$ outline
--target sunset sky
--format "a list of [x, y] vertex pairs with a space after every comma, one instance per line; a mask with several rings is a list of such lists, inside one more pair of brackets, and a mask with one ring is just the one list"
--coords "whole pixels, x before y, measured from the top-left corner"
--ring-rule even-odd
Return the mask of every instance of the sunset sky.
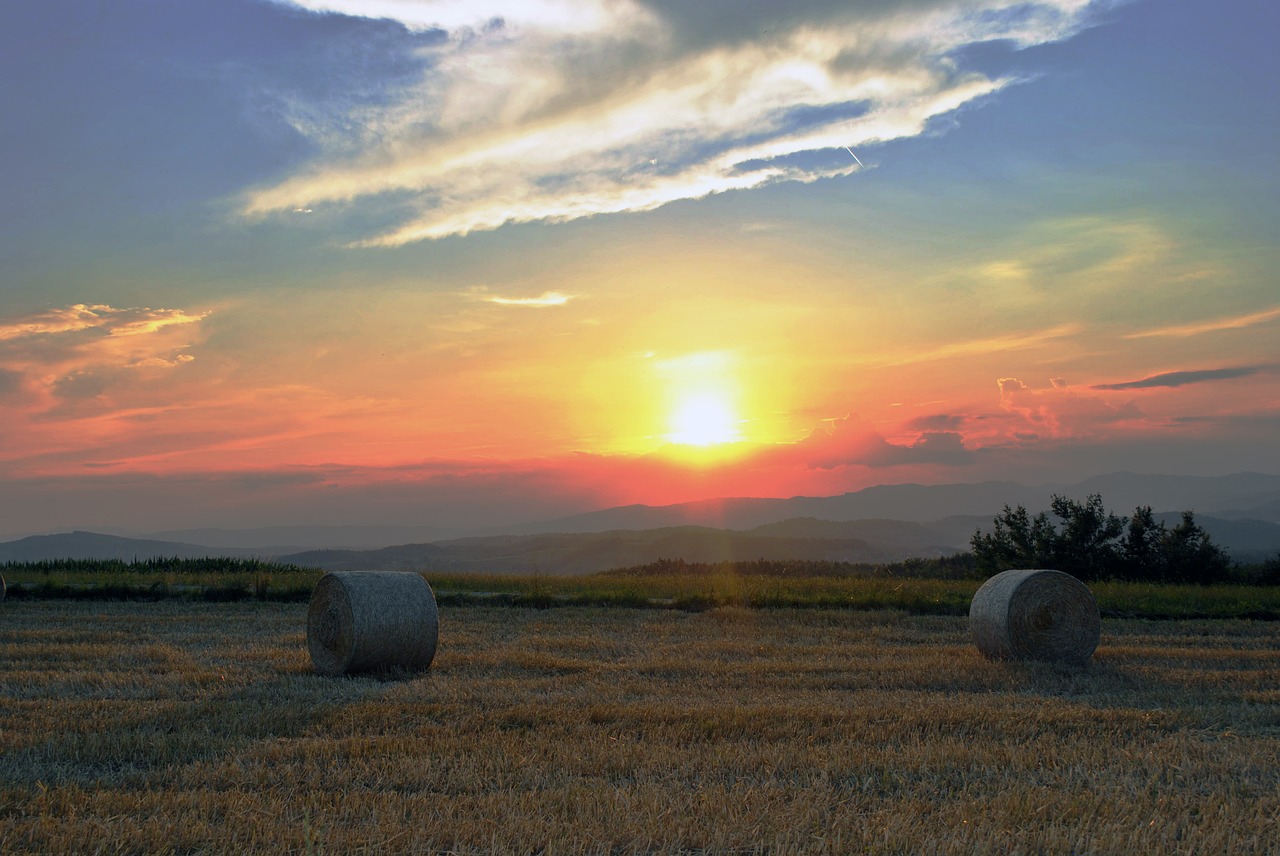
[[0, 537], [104, 526], [147, 532], [179, 527], [394, 523], [477, 529], [629, 503], [661, 504], [718, 496], [834, 495], [876, 484], [970, 482], [1068, 483], [1111, 471], [1213, 475], [1246, 470], [1280, 473], [1280, 210], [1278, 12], [1263, 2], [1027, 0], [794, 0], [40, 0], [0, 8]]

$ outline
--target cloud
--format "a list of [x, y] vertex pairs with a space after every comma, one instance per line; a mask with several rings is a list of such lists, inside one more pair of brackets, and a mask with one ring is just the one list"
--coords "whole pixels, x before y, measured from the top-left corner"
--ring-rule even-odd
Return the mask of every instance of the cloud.
[[916, 351], [888, 360], [887, 365], [905, 365], [948, 358], [996, 353], [1043, 345], [1057, 339], [1072, 337], [1083, 331], [1083, 326], [1075, 323], [1066, 323], [1028, 333], [1015, 333], [960, 341], [928, 350]]
[[1243, 315], [1181, 325], [1170, 326], [1128, 334], [1125, 338], [1134, 339], [1157, 337], [1189, 337], [1217, 331], [1240, 329], [1280, 319], [1280, 306], [1270, 309]]
[[1138, 380], [1106, 384], [1097, 384], [1090, 388], [1098, 390], [1119, 390], [1179, 387], [1190, 384], [1239, 378], [1253, 375], [1260, 371], [1259, 367], [1238, 367], [1207, 370], [1177, 371], [1158, 374]]
[[1033, 435], [1039, 440], [1046, 436], [1054, 438], [1088, 438], [1101, 436], [1108, 426], [1127, 421], [1140, 419], [1143, 415], [1131, 400], [1115, 407], [1098, 396], [1082, 394], [1068, 385], [1055, 382], [1048, 388], [1032, 388], [1015, 377], [1005, 377], [997, 380], [1001, 409], [1019, 419], [1006, 432], [1008, 436]]
[[[390, 103], [360, 107], [358, 140], [337, 129], [316, 128], [311, 134], [324, 153], [300, 174], [249, 194], [242, 211], [249, 216], [364, 204], [394, 215], [408, 210], [396, 224], [357, 243], [386, 247], [526, 222], [561, 222], [600, 214], [651, 210], [672, 202], [784, 182], [807, 182], [850, 175], [859, 168], [843, 149], [921, 135], [934, 119], [998, 91], [1015, 81], [962, 68], [958, 58], [967, 47], [997, 40], [1021, 47], [1064, 39], [1088, 23], [1095, 5], [1083, 0], [929, 0], [853, 6], [834, 2], [804, 4], [800, 14], [788, 4], [658, 4], [597, 0], [542, 0], [538, 2], [355, 2], [351, 0], [296, 0], [295, 6], [367, 17], [392, 17], [412, 29], [438, 28], [448, 33], [443, 42], [423, 48], [427, 69], [420, 83], [385, 95]], [[710, 19], [733, 22], [720, 30], [700, 26]]]
[[794, 444], [777, 446], [760, 454], [755, 463], [759, 466], [798, 466], [810, 469], [831, 470], [848, 467], [884, 468], [922, 464], [964, 465], [972, 460], [972, 453], [965, 447], [963, 437], [956, 432], [930, 430], [922, 433], [911, 443], [891, 443], [873, 426], [860, 417], [852, 415], [828, 420], [804, 439]]
[[167, 326], [197, 323], [209, 313], [192, 315], [180, 310], [140, 308], [124, 309], [103, 305], [74, 304], [68, 307], [49, 310], [6, 321], [0, 320], [0, 342], [31, 337], [75, 333], [86, 330], [96, 330], [111, 336], [131, 336], [155, 332]]
[[652, 21], [651, 15], [640, 4], [623, 0], [492, 0], [480, 2], [473, 0], [277, 0], [314, 11], [343, 14], [349, 16], [395, 20], [412, 30], [484, 28], [498, 22], [523, 29], [544, 30], [573, 34], [607, 32]]
[[915, 418], [908, 423], [907, 427], [911, 429], [925, 432], [944, 431], [951, 431], [960, 428], [964, 421], [964, 417], [953, 414], [935, 414]]
[[92, 402], [112, 387], [134, 383], [136, 379], [150, 377], [158, 370], [169, 370], [193, 361], [196, 357], [189, 352], [193, 327], [210, 315], [178, 309], [122, 308], [101, 304], [78, 304], [0, 320], [0, 371], [11, 390], [22, 390], [30, 413], [50, 414], [68, 401]]
[[22, 381], [23, 375], [18, 372], [0, 368], [0, 400], [4, 400], [17, 395], [22, 390]]
[[484, 298], [486, 302], [507, 306], [538, 307], [563, 306], [571, 300], [573, 296], [554, 291], [548, 291], [536, 297], [520, 298], [511, 298], [495, 296]]

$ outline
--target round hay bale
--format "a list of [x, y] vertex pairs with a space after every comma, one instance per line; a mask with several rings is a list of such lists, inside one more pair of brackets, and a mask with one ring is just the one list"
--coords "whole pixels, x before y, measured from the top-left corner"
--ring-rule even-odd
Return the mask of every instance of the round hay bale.
[[1085, 664], [1098, 646], [1100, 635], [1100, 615], [1095, 599], [1087, 587], [1077, 579], [1061, 571], [1020, 569], [1001, 572], [982, 585], [972, 600], [969, 615], [970, 635], [981, 653], [989, 658], [1031, 660]]
[[318, 673], [328, 676], [393, 669], [427, 670], [433, 659], [438, 641], [438, 607], [431, 587], [419, 574], [407, 572], [350, 571], [328, 573], [316, 584], [309, 606], [307, 620], [307, 642], [313, 664]]

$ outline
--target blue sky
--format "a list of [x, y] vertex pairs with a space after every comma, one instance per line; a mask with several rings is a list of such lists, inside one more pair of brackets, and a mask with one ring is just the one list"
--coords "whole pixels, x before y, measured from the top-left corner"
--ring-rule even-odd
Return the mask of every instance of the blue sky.
[[[1271, 471], [1277, 415], [1276, 158], [1274, 11], [1265, 4], [884, 1], [872, 4], [565, 0], [490, 3], [227, 0], [179, 3], [9, 3], [0, 14], [0, 283], [0, 470], [11, 535], [74, 526], [252, 525], [287, 498], [291, 522], [419, 520], [423, 507], [459, 526], [486, 524], [500, 495], [505, 521], [633, 501], [836, 492], [896, 481], [1051, 480], [1124, 468], [1155, 472]], [[706, 444], [687, 449], [674, 422], [704, 413]]]

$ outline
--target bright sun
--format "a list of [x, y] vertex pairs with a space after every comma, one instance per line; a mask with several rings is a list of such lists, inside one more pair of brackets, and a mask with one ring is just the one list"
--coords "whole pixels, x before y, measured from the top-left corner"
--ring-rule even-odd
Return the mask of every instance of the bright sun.
[[722, 395], [711, 392], [689, 393], [679, 399], [670, 415], [670, 432], [666, 435], [669, 441], [676, 444], [704, 447], [719, 444], [736, 442], [741, 439], [738, 419], [727, 399]]

